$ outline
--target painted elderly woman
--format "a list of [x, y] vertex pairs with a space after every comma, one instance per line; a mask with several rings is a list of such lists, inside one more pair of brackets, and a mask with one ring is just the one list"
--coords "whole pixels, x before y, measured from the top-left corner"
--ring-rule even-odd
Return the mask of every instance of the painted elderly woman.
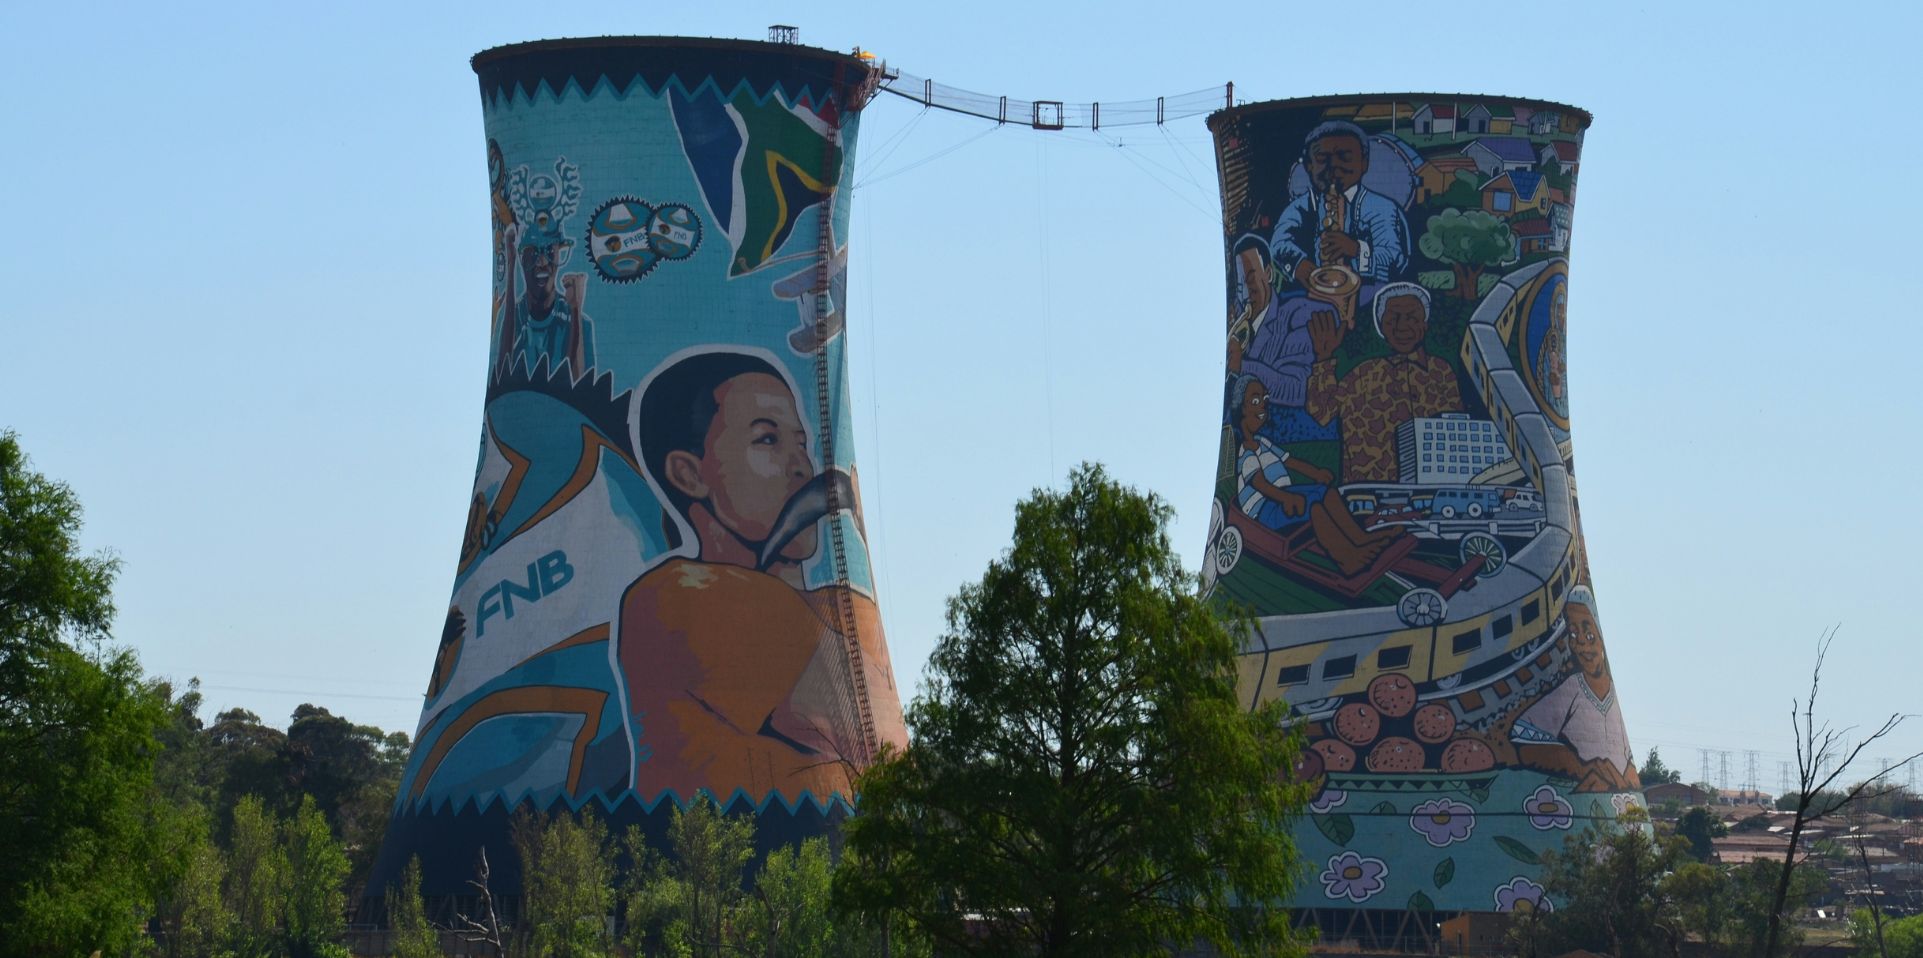
[[[1233, 416], [1238, 484], [1237, 505], [1245, 515], [1280, 533], [1308, 521], [1316, 540], [1345, 575], [1354, 575], [1366, 569], [1391, 541], [1403, 534], [1400, 529], [1362, 530], [1332, 492], [1333, 476], [1325, 469], [1291, 456], [1260, 432], [1270, 413], [1269, 396], [1265, 385], [1253, 375], [1243, 374], [1234, 379], [1231, 394], [1237, 401]], [[1298, 473], [1312, 482], [1297, 485], [1291, 473]]]

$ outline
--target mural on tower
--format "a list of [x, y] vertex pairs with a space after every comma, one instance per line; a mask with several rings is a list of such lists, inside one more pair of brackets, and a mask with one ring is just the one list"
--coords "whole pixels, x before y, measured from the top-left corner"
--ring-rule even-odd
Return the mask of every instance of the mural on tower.
[[671, 810], [702, 794], [756, 814], [763, 846], [820, 832], [852, 808], [852, 775], [905, 735], [866, 550], [850, 436], [842, 313], [852, 150], [872, 71], [857, 58], [791, 45], [650, 38], [613, 38], [506, 46], [475, 57], [484, 103], [494, 286], [486, 328], [490, 349], [475, 481], [424, 707], [373, 888], [418, 853], [430, 894], [466, 893], [476, 846], [494, 848], [495, 893], [513, 893], [504, 822], [513, 808], [576, 809], [593, 802], [618, 827], [634, 822], [658, 833]]
[[1296, 837], [1315, 869], [1292, 906], [1427, 912], [1552, 907], [1539, 885], [1541, 854], [1592, 822], [1608, 822], [1642, 799], [1603, 643], [1577, 515], [1564, 358], [1570, 228], [1586, 113], [1566, 106], [1488, 98], [1412, 95], [1280, 101], [1228, 109], [1211, 117], [1223, 190], [1228, 304], [1221, 452], [1203, 577], [1213, 597], [1255, 613], [1261, 626], [1241, 657], [1242, 690], [1252, 704], [1284, 697], [1309, 738], [1297, 775], [1315, 783], [1315, 800]]

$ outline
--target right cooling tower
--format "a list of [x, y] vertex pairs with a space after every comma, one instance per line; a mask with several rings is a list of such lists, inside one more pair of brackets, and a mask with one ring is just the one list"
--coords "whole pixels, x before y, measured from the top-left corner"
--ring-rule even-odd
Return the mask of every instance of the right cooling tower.
[[1360, 925], [1384, 933], [1418, 915], [1553, 907], [1541, 888], [1541, 856], [1589, 825], [1607, 825], [1642, 798], [1599, 628], [1572, 476], [1565, 347], [1570, 230], [1586, 111], [1541, 101], [1454, 95], [1403, 94], [1300, 99], [1238, 106], [1211, 116], [1223, 194], [1229, 298], [1221, 446], [1204, 577], [1215, 600], [1253, 614], [1261, 627], [1241, 657], [1242, 690], [1252, 705], [1283, 697], [1308, 735], [1300, 775], [1314, 782], [1315, 798], [1295, 837], [1310, 870], [1291, 903], [1329, 932]]

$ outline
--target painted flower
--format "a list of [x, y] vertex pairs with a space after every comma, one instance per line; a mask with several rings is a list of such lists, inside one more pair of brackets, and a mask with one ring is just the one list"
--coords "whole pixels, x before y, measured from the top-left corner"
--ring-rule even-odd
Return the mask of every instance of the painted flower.
[[1632, 793], [1616, 793], [1611, 796], [1611, 801], [1615, 814], [1619, 817], [1626, 813], [1627, 809], [1631, 807], [1643, 807], [1643, 797]]
[[1365, 857], [1352, 850], [1343, 852], [1329, 859], [1327, 867], [1319, 876], [1325, 887], [1325, 896], [1331, 899], [1345, 899], [1356, 904], [1366, 901], [1385, 889], [1388, 866], [1382, 859]]
[[1543, 886], [1519, 875], [1493, 891], [1497, 912], [1539, 911], [1548, 912], [1555, 910], [1553, 904], [1546, 896]]
[[1440, 798], [1415, 806], [1409, 820], [1410, 827], [1423, 836], [1430, 845], [1440, 848], [1469, 838], [1475, 826], [1475, 810], [1468, 804], [1446, 798]]
[[1573, 812], [1572, 805], [1551, 786], [1546, 784], [1540, 787], [1525, 800], [1524, 809], [1532, 826], [1539, 830], [1570, 829]]
[[1347, 796], [1345, 791], [1340, 789], [1324, 788], [1309, 804], [1309, 809], [1315, 813], [1325, 813], [1329, 812], [1345, 803]]

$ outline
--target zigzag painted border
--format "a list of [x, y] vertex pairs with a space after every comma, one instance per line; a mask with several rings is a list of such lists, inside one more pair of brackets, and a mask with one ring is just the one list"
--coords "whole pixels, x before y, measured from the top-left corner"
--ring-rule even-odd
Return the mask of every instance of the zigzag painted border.
[[[608, 38], [598, 41], [548, 41], [497, 48], [475, 55], [474, 64], [485, 105], [490, 108], [558, 101], [572, 93], [588, 100], [604, 93], [624, 100], [638, 85], [651, 96], [660, 96], [672, 83], [691, 93], [681, 76], [701, 77], [694, 90], [738, 91], [745, 86], [758, 101], [779, 94], [791, 103], [848, 106], [855, 102], [854, 93], [867, 79], [871, 69], [859, 59], [817, 48], [746, 41], [691, 41], [685, 38]], [[717, 57], [717, 50], [735, 55]]]

